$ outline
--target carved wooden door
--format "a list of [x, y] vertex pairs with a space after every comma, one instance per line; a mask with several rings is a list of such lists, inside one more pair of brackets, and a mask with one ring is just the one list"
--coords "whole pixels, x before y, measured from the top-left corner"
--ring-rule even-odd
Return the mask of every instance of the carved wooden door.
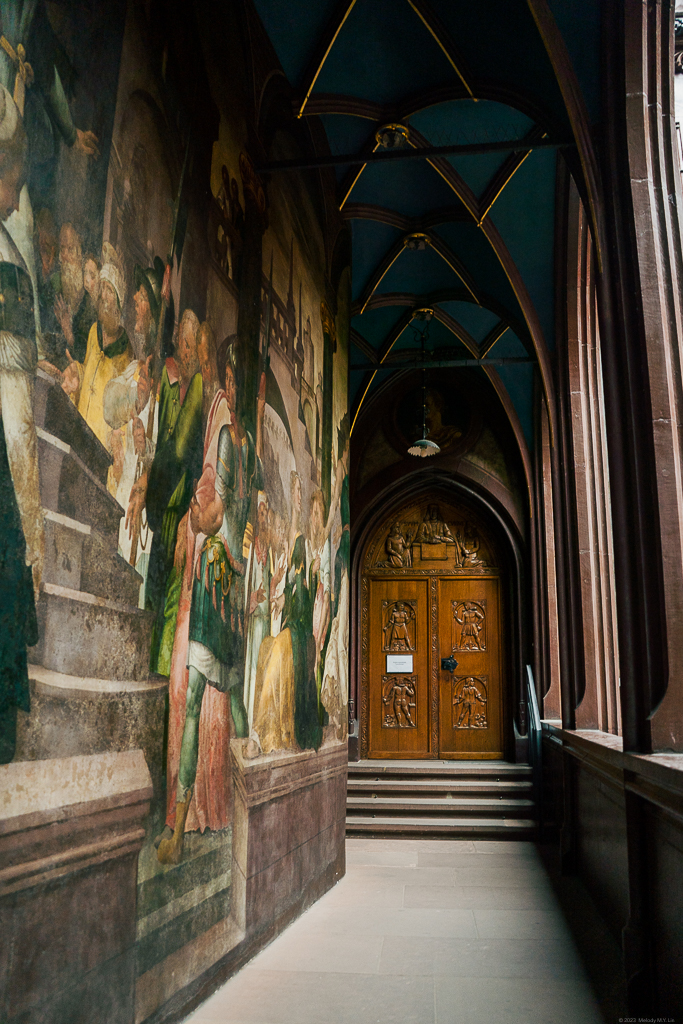
[[[439, 751], [442, 758], [503, 758], [503, 723], [499, 596], [499, 582], [497, 578], [460, 578], [440, 578], [438, 590], [439, 654]], [[452, 658], [457, 664], [452, 671], [443, 668], [443, 661]]]
[[[361, 752], [363, 757], [398, 758], [496, 759], [504, 757], [504, 690], [499, 572], [495, 566], [495, 553], [480, 524], [454, 506], [425, 500], [411, 503], [380, 527], [367, 547], [363, 565], [361, 605]], [[452, 658], [457, 664], [451, 673], [441, 662]]]
[[429, 580], [396, 578], [371, 581], [369, 645], [370, 671], [374, 682], [370, 699], [369, 717], [372, 757], [422, 758], [430, 756], [430, 681], [428, 620], [429, 616]]

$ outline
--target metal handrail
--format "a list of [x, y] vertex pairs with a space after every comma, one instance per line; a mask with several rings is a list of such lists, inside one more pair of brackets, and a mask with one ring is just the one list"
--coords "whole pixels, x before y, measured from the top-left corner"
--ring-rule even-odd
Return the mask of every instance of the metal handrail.
[[529, 760], [532, 770], [532, 777], [534, 801], [540, 830], [543, 821], [542, 810], [542, 727], [532, 667], [527, 664], [526, 669], [526, 692], [528, 711], [528, 725], [527, 730], [528, 740]]

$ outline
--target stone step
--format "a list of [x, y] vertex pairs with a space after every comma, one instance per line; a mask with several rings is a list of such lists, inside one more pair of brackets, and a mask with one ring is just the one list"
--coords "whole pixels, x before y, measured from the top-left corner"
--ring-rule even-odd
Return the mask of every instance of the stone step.
[[164, 726], [168, 681], [158, 676], [135, 679], [90, 678], [65, 674], [36, 665], [29, 665], [29, 680], [31, 707], [30, 714], [18, 713], [16, 760], [40, 760], [139, 748], [143, 750], [157, 796], [161, 793], [164, 774]]
[[89, 427], [76, 408], [62, 390], [61, 386], [42, 370], [37, 368], [34, 387], [34, 416], [36, 425], [71, 447], [84, 464], [88, 466], [97, 479], [106, 486], [108, 470], [113, 461], [112, 457]]
[[475, 778], [504, 780], [531, 778], [532, 770], [528, 764], [513, 764], [501, 761], [477, 760], [369, 760], [349, 762], [349, 778], [358, 778], [373, 776], [379, 779], [440, 778], [452, 779], [457, 777], [470, 779]]
[[100, 533], [113, 551], [117, 550], [120, 521], [124, 511], [106, 487], [68, 444], [41, 428], [37, 427], [41, 498], [44, 507], [90, 526]]
[[517, 839], [521, 836], [531, 839], [535, 830], [535, 822], [527, 818], [457, 818], [451, 819], [439, 817], [428, 818], [396, 817], [346, 816], [346, 834], [352, 836], [361, 834], [378, 836], [395, 835], [416, 835], [424, 837], [475, 838], [503, 838]]
[[48, 583], [43, 583], [37, 609], [39, 633], [39, 643], [28, 650], [29, 662], [68, 675], [90, 677], [98, 679], [140, 679], [148, 676], [152, 614], [131, 605]]
[[477, 795], [482, 796], [490, 795], [523, 796], [532, 792], [533, 785], [530, 780], [492, 780], [448, 778], [438, 778], [434, 779], [424, 778], [392, 779], [363, 777], [354, 779], [349, 773], [348, 784], [348, 792], [360, 794], [365, 793], [376, 793], [384, 795], [401, 793], [407, 795], [423, 796], [429, 794]]
[[520, 815], [533, 813], [533, 801], [525, 799], [499, 799], [462, 797], [453, 798], [445, 797], [433, 799], [422, 797], [397, 797], [347, 796], [347, 811], [396, 814], [404, 811], [414, 815], [436, 812], [441, 815], [485, 814], [498, 816], [513, 812]]
[[104, 539], [99, 533], [90, 526], [56, 512], [45, 509], [45, 563], [43, 577], [44, 582], [106, 598], [113, 595], [126, 604], [137, 605], [142, 578]]

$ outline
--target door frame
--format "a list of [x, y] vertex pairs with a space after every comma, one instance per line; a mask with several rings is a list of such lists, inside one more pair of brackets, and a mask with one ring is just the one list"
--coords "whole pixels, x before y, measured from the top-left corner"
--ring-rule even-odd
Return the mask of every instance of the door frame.
[[[527, 660], [527, 639], [529, 632], [524, 609], [531, 608], [531, 601], [525, 601], [527, 586], [524, 570], [524, 542], [508, 512], [490, 494], [454, 474], [427, 469], [417, 479], [403, 480], [383, 490], [364, 510], [359, 522], [353, 523], [351, 561], [351, 635], [354, 639], [351, 659], [350, 698], [354, 700], [358, 718], [360, 758], [368, 757], [369, 685], [363, 669], [367, 661], [367, 623], [363, 618], [363, 609], [367, 607], [367, 577], [363, 577], [363, 567], [368, 547], [380, 525], [410, 500], [418, 500], [428, 494], [435, 499], [469, 508], [485, 524], [500, 554], [501, 629], [504, 639], [502, 655], [507, 677], [504, 713], [504, 749], [507, 760], [515, 760], [515, 734], [525, 734], [524, 667]], [[429, 757], [438, 760], [438, 750]]]

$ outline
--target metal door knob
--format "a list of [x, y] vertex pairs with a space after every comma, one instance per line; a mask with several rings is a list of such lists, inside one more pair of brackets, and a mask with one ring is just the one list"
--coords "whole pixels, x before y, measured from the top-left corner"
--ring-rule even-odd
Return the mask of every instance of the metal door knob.
[[452, 673], [454, 672], [458, 665], [458, 661], [451, 656], [441, 659], [441, 666], [442, 670]]

